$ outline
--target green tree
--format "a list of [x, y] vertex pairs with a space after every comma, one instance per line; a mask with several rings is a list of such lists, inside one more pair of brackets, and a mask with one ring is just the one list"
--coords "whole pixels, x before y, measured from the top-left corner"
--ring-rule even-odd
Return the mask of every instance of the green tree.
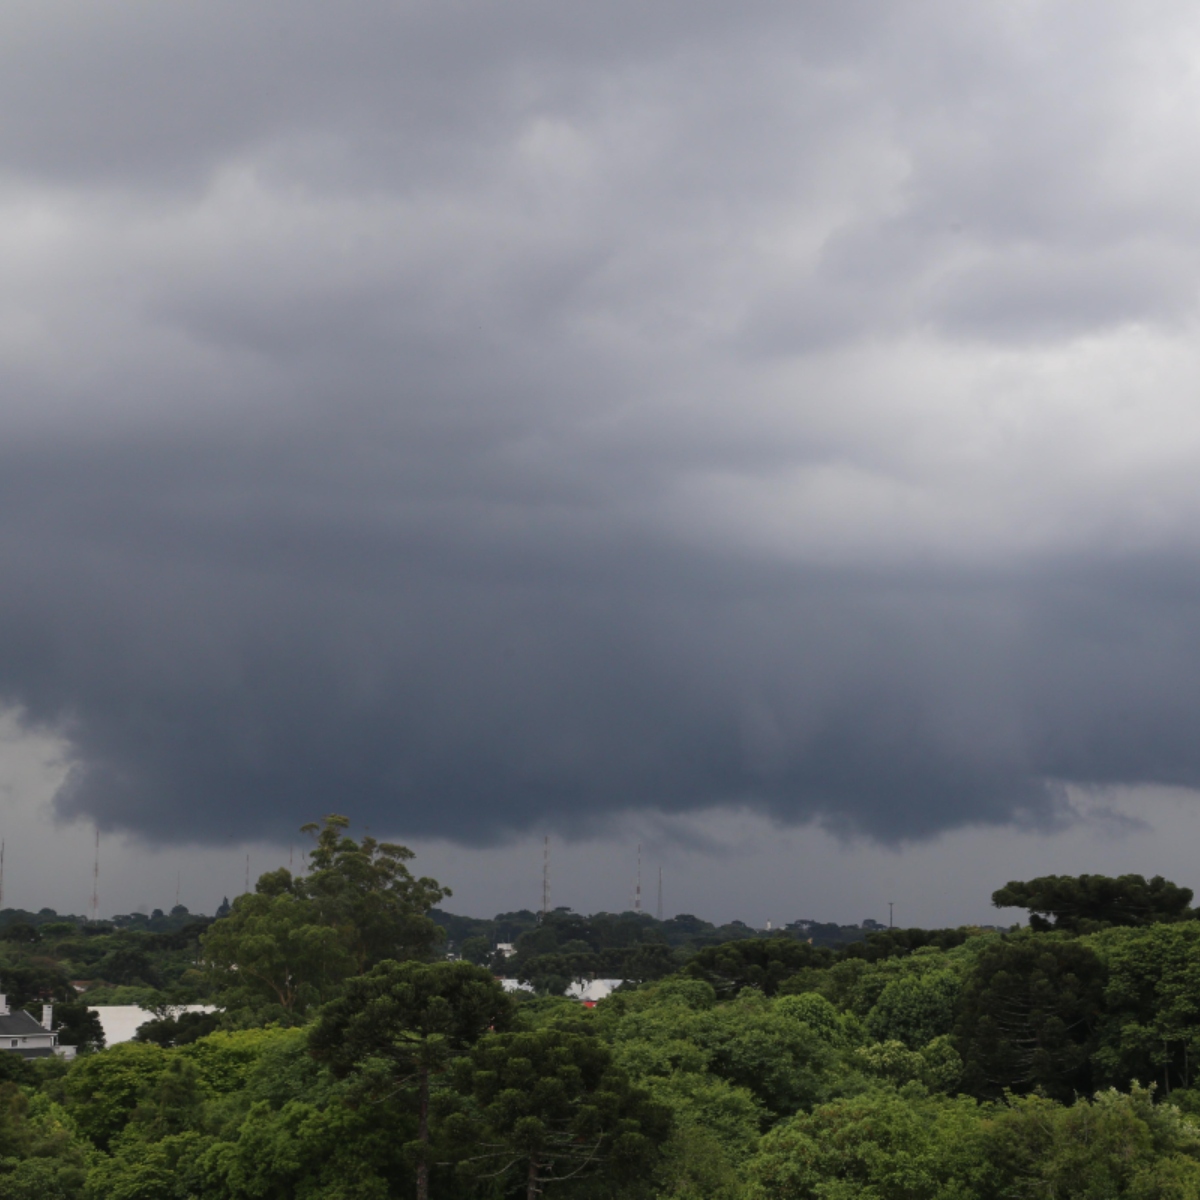
[[979, 1145], [980, 1126], [975, 1103], [968, 1099], [949, 1100], [922, 1095], [919, 1088], [903, 1092], [877, 1091], [824, 1105], [780, 1125], [766, 1135], [750, 1165], [749, 1200], [981, 1200], [987, 1165]]
[[954, 1027], [961, 984], [959, 975], [954, 970], [941, 970], [918, 974], [903, 974], [889, 981], [866, 1016], [865, 1025], [867, 1033], [877, 1041], [898, 1040], [911, 1049], [917, 1050], [939, 1036], [951, 1033]]
[[504, 1029], [512, 1019], [512, 1003], [487, 970], [464, 962], [430, 964], [385, 962], [349, 983], [344, 995], [324, 1008], [310, 1035], [309, 1046], [314, 1057], [329, 1064], [338, 1077], [360, 1074], [366, 1087], [377, 1094], [409, 1093], [417, 1111], [417, 1144], [411, 1148], [416, 1162], [417, 1200], [427, 1200], [430, 1162], [430, 1109], [431, 1077], [445, 1070], [450, 1058], [465, 1051], [490, 1029]]
[[1046, 876], [1023, 882], [1011, 881], [991, 895], [995, 907], [1018, 907], [1030, 910], [1030, 927], [1039, 931], [1054, 929], [1072, 932], [1088, 932], [1111, 926], [1139, 926], [1190, 919], [1195, 915], [1189, 907], [1194, 892], [1157, 876], [1148, 881], [1141, 875], [1129, 874], [1118, 877], [1085, 874], [1078, 876]]
[[[747, 989], [734, 1001], [707, 1007], [691, 1007], [686, 996], [674, 992], [666, 983], [658, 1004], [633, 1009], [621, 1018], [613, 1034], [615, 1049], [622, 1063], [643, 1076], [678, 1071], [704, 1071], [748, 1092], [769, 1114], [786, 1115], [831, 1097], [844, 1073], [845, 1061], [828, 1029], [797, 1020], [791, 1003], [770, 1002], [753, 989]], [[705, 986], [697, 981], [688, 981], [693, 989]], [[821, 1008], [818, 1022], [826, 1015]]]
[[146, 1022], [137, 1029], [133, 1040], [154, 1043], [165, 1047], [187, 1045], [215, 1031], [222, 1022], [222, 1014], [218, 1012], [182, 1012], [177, 1015], [168, 1015]]
[[413, 856], [407, 848], [364, 838], [360, 843], [345, 835], [348, 819], [332, 814], [322, 824], [304, 827], [316, 837], [308, 876], [294, 877], [286, 868], [262, 875], [254, 893], [237, 897], [228, 916], [216, 921], [202, 937], [203, 952], [215, 975], [223, 1005], [236, 1020], [302, 1022], [311, 1009], [338, 994], [345, 980], [382, 960], [428, 959], [442, 934], [425, 912], [449, 891], [430, 879], [413, 877], [404, 864]]
[[1149, 1090], [1136, 1087], [1130, 1095], [1111, 1090], [1066, 1107], [1040, 1096], [1016, 1097], [982, 1112], [986, 1116], [977, 1145], [987, 1165], [986, 1177], [991, 1182], [985, 1197], [1046, 1196], [1064, 1200], [1188, 1200], [1200, 1194], [1200, 1126], [1170, 1105], [1154, 1104]]
[[64, 1109], [44, 1095], [27, 1095], [8, 1082], [0, 1084], [0, 1195], [6, 1200], [78, 1200], [82, 1195], [88, 1167], [95, 1154]]
[[827, 965], [833, 960], [831, 951], [785, 937], [756, 938], [730, 942], [700, 951], [686, 966], [686, 974], [710, 983], [720, 996], [730, 996], [747, 987], [755, 987], [768, 996], [774, 995], [783, 982], [804, 968]]
[[490, 939], [481, 936], [467, 938], [461, 945], [461, 955], [463, 959], [480, 966], [486, 966], [490, 962], [493, 952]]
[[1107, 979], [1104, 996], [1105, 1013], [1093, 1062], [1101, 1081], [1127, 1087], [1134, 1082], [1159, 1082], [1165, 1095], [1177, 1087], [1191, 1088], [1200, 1056], [1200, 922], [1185, 922], [1136, 928], [1112, 928], [1087, 939], [1106, 965]]
[[130, 1042], [113, 1047], [101, 1053], [79, 1058], [71, 1067], [63, 1082], [65, 1107], [82, 1132], [100, 1149], [107, 1150], [113, 1139], [124, 1129], [143, 1096], [160, 1081], [169, 1061], [167, 1052], [157, 1046]]
[[955, 1040], [964, 1064], [964, 1085], [974, 1095], [999, 1098], [1006, 1090], [1022, 1093], [1041, 1087], [1049, 1096], [1069, 1100], [1077, 1093], [1091, 1090], [1091, 1056], [1103, 1010], [1105, 968], [1095, 952], [1081, 942], [1058, 934], [1029, 934], [990, 944], [981, 951], [964, 983]]
[[277, 880], [271, 879], [264, 890], [236, 898], [230, 916], [215, 923], [203, 937], [203, 952], [215, 973], [223, 1006], [233, 1015], [249, 1020], [300, 1023], [310, 1009], [336, 994], [343, 982], [353, 973], [355, 962], [344, 931], [322, 921], [314, 904], [289, 889], [272, 890]]
[[315, 836], [315, 845], [309, 856], [309, 872], [297, 885], [298, 892], [315, 903], [321, 922], [347, 931], [350, 950], [359, 974], [383, 960], [427, 959], [444, 935], [427, 913], [452, 892], [429, 877], [414, 877], [406, 865], [415, 855], [403, 845], [380, 842], [368, 835], [358, 842], [344, 834], [349, 819], [330, 814], [321, 826], [311, 824], [302, 828]]
[[54, 1018], [60, 1046], [76, 1046], [79, 1051], [84, 1053], [104, 1048], [106, 1040], [102, 1024], [97, 1013], [93, 1012], [84, 1000], [73, 1003], [61, 1004], [54, 1007]]
[[525, 1032], [492, 1034], [480, 1040], [468, 1057], [456, 1061], [455, 1074], [458, 1091], [474, 1100], [474, 1109], [451, 1116], [447, 1126], [458, 1145], [471, 1148], [460, 1167], [471, 1178], [496, 1180], [506, 1188], [520, 1188], [527, 1200], [534, 1200], [545, 1191], [569, 1180], [600, 1179], [628, 1198], [647, 1190], [663, 1145], [671, 1133], [671, 1115], [614, 1066], [610, 1052], [599, 1038], [552, 1027]]

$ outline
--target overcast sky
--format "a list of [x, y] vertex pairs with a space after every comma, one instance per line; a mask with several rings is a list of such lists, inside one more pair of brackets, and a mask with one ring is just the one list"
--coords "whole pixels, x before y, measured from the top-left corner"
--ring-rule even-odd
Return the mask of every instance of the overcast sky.
[[598, 907], [641, 836], [695, 911], [791, 920], [801, 864], [855, 918], [880, 915], [889, 870], [923, 921], [985, 917], [990, 888], [1039, 869], [1167, 869], [1172, 841], [1200, 827], [1200, 309], [1200, 11], [1185, 3], [985, 3], [427, 2], [8, 0], [0, 24], [0, 696], [9, 708], [0, 768], [13, 844], [38, 883], [75, 870], [96, 828], [128, 858], [112, 902], [161, 904], [131, 879], [286, 846], [299, 823], [330, 810], [420, 846], [476, 911], [510, 905], [547, 831], [579, 859], [577, 907]]

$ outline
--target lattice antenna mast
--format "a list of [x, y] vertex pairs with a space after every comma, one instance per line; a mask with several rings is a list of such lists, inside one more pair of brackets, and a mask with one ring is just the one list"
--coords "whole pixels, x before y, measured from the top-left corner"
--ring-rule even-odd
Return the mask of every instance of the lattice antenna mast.
[[660, 865], [658, 872], [658, 886], [656, 916], [657, 920], [661, 922], [663, 919], [663, 882], [662, 869]]
[[549, 911], [550, 899], [550, 861], [549, 838], [546, 834], [544, 838], [543, 860], [542, 903], [540, 921], [544, 921]]
[[634, 912], [640, 914], [642, 910], [641, 902], [642, 880], [642, 867], [641, 863], [642, 855], [642, 847], [639, 841], [637, 848], [637, 871], [634, 902]]
[[4, 851], [5, 847], [4, 840], [0, 837], [0, 908], [3, 908], [3, 885], [4, 863]]
[[93, 923], [98, 920], [99, 903], [98, 896], [98, 881], [100, 846], [100, 834], [98, 826], [95, 832], [95, 848], [93, 872], [93, 887], [91, 901], [91, 913]]

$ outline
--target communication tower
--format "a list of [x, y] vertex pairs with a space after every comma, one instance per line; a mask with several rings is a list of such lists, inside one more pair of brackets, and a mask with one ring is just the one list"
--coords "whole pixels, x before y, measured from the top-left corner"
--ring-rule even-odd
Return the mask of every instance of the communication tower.
[[93, 872], [93, 887], [91, 901], [91, 918], [94, 923], [98, 920], [99, 903], [98, 898], [98, 879], [100, 844], [100, 834], [97, 826], [95, 833], [95, 848]]
[[544, 922], [548, 913], [550, 904], [550, 865], [549, 836], [544, 835], [543, 860], [542, 903], [539, 919], [539, 923]]

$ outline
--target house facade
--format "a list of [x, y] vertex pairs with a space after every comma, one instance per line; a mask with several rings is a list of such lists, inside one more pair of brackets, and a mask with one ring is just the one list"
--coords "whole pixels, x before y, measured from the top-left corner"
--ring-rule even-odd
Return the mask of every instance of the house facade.
[[59, 1048], [57, 1035], [52, 1029], [53, 1005], [42, 1005], [42, 1022], [23, 1010], [12, 1011], [4, 994], [0, 992], [0, 1051], [16, 1054], [24, 1058], [46, 1057], [70, 1050], [73, 1057], [74, 1047]]

